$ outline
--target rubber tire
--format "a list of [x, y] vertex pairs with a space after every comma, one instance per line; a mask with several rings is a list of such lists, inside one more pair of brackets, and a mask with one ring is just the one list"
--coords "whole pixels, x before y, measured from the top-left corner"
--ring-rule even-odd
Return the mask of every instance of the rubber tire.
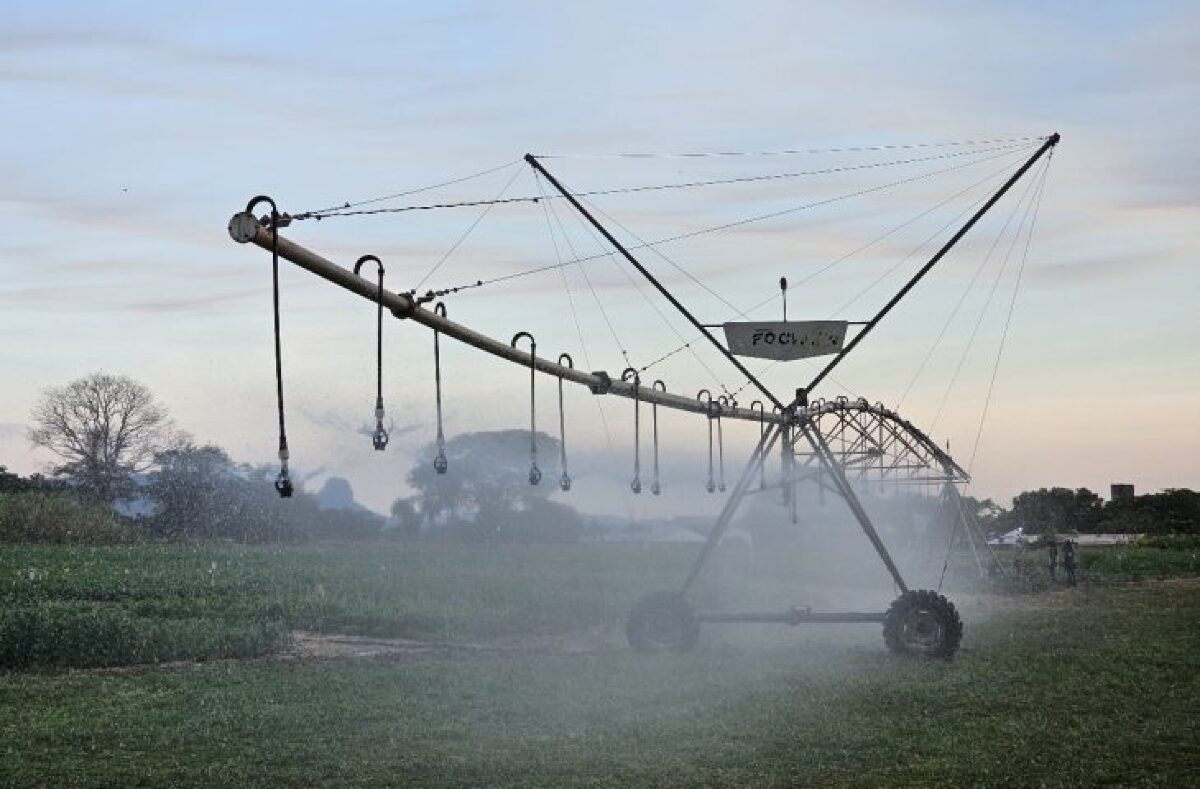
[[886, 613], [883, 630], [884, 640], [889, 650], [894, 654], [942, 659], [950, 659], [958, 649], [961, 642], [963, 626], [957, 610], [947, 598], [931, 590], [909, 590], [894, 601]]
[[687, 653], [696, 647], [699, 637], [699, 622], [692, 607], [683, 596], [676, 592], [664, 591], [649, 594], [638, 600], [633, 607], [626, 624], [627, 639], [635, 651], [645, 654]]

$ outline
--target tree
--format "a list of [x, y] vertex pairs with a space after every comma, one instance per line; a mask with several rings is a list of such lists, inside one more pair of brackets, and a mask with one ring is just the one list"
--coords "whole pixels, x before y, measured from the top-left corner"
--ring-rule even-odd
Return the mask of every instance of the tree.
[[[378, 537], [383, 518], [363, 508], [325, 509], [317, 497], [299, 487], [290, 499], [280, 500], [270, 483], [274, 473], [271, 468], [234, 464], [223, 450], [215, 446], [198, 446], [188, 443], [158, 454], [146, 491], [156, 507], [147, 524], [152, 534], [165, 539], [223, 539], [254, 543], [302, 541], [311, 537], [339, 539], [371, 539]], [[343, 480], [351, 502], [352, 492]]]
[[27, 435], [32, 444], [49, 450], [63, 461], [53, 468], [53, 474], [74, 481], [85, 492], [100, 501], [111, 502], [130, 491], [132, 476], [151, 467], [156, 454], [168, 448], [178, 439], [164, 407], [158, 404], [145, 386], [127, 377], [97, 372], [61, 387], [46, 389], [32, 412], [33, 426]]
[[399, 498], [394, 501], [391, 508], [391, 515], [394, 527], [399, 535], [408, 538], [419, 536], [421, 519], [415, 498]]
[[1139, 495], [1131, 500], [1116, 500], [1108, 502], [1104, 507], [1101, 525], [1103, 531], [1119, 533], [1170, 534], [1200, 534], [1200, 493], [1187, 489], [1167, 489], [1157, 493]]
[[393, 505], [393, 512], [408, 519], [410, 506], [418, 512], [418, 517], [426, 529], [443, 529], [445, 534], [457, 534], [472, 540], [535, 540], [577, 539], [583, 523], [573, 509], [545, 501], [557, 489], [559, 441], [543, 433], [537, 433], [538, 461], [544, 477], [538, 485], [530, 485], [530, 434], [524, 430], [471, 432], [456, 436], [445, 444], [449, 473], [439, 475], [432, 465], [437, 446], [428, 444], [419, 454], [418, 464], [408, 473], [407, 481], [417, 492], [411, 505]]
[[18, 475], [13, 473], [9, 472], [5, 466], [0, 465], [0, 493], [5, 493], [22, 492], [30, 488], [28, 482]]
[[227, 537], [246, 541], [248, 537], [267, 530], [258, 518], [252, 518], [243, 503], [250, 484], [238, 474], [232, 462], [224, 451], [214, 445], [196, 446], [189, 444], [159, 453], [155, 459], [158, 467], [150, 476], [150, 483], [146, 492], [155, 503], [155, 513], [152, 518], [153, 530], [159, 536], [173, 538]]
[[996, 521], [1003, 531], [1022, 526], [1025, 534], [1044, 535], [1068, 531], [1095, 532], [1098, 528], [1102, 511], [1102, 501], [1099, 496], [1084, 487], [1073, 491], [1066, 488], [1056, 487], [1023, 492], [1014, 498], [1012, 509], [1002, 514]]

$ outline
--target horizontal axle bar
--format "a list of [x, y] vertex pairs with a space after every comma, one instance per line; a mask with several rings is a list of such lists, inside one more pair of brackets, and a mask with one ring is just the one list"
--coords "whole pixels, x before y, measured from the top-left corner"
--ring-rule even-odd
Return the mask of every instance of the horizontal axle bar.
[[886, 618], [886, 613], [858, 612], [846, 612], [828, 613], [814, 612], [804, 607], [796, 607], [780, 612], [748, 613], [698, 613], [696, 617], [698, 621], [705, 623], [779, 623], [793, 625], [812, 623], [883, 623]]

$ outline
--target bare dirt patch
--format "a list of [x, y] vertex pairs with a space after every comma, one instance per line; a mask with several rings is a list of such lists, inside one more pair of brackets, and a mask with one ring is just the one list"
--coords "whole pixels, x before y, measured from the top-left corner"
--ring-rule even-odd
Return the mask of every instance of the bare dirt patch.
[[624, 642], [612, 628], [591, 628], [567, 634], [508, 638], [476, 643], [450, 643], [300, 631], [292, 632], [289, 647], [277, 658], [304, 660], [371, 659], [405, 660], [414, 659], [452, 659], [523, 654], [550, 654], [571, 655], [604, 653], [623, 648]]

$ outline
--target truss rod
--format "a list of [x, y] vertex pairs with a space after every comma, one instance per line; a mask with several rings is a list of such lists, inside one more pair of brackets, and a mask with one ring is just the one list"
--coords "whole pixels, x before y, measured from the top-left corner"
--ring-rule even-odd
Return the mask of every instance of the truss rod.
[[738, 371], [781, 411], [787, 410], [785, 404], [736, 358], [671, 292], [640, 263], [624, 245], [580, 203], [574, 194], [570, 192], [531, 154], [526, 154], [525, 160], [553, 186], [607, 241], [685, 317]]
[[908, 587], [899, 570], [845, 475], [843, 466], [839, 463], [822, 434], [809, 422], [801, 422], [800, 431], [810, 444], [825, 470], [832, 478], [839, 492], [848, 505], [859, 524], [902, 593], [908, 593]]
[[904, 297], [1008, 191], [1044, 154], [1058, 144], [1061, 136], [1056, 132], [1048, 137], [1038, 149], [940, 249], [881, 309], [864, 327], [812, 380], [806, 388], [806, 392], [811, 392], [875, 327]]
[[[530, 354], [425, 309], [408, 296], [384, 290], [381, 298], [378, 285], [280, 235], [278, 239], [278, 252], [280, 257], [371, 302], [380, 301], [399, 319], [408, 319], [504, 360], [526, 367], [531, 365]], [[634, 398], [634, 384], [616, 378], [612, 379], [561, 365], [548, 359], [533, 357], [532, 364], [540, 372], [588, 387], [595, 393]], [[262, 225], [253, 217], [244, 213], [235, 216], [230, 225], [230, 236], [240, 243], [252, 243], [266, 250], [271, 250], [272, 236], [270, 227]], [[709, 415], [709, 405], [693, 398], [642, 386], [636, 391], [639, 400], [668, 408]], [[720, 417], [757, 422], [761, 420], [776, 424], [785, 422], [784, 414], [763, 413], [746, 408], [724, 407]], [[243, 229], [251, 227], [255, 228], [252, 233]]]

